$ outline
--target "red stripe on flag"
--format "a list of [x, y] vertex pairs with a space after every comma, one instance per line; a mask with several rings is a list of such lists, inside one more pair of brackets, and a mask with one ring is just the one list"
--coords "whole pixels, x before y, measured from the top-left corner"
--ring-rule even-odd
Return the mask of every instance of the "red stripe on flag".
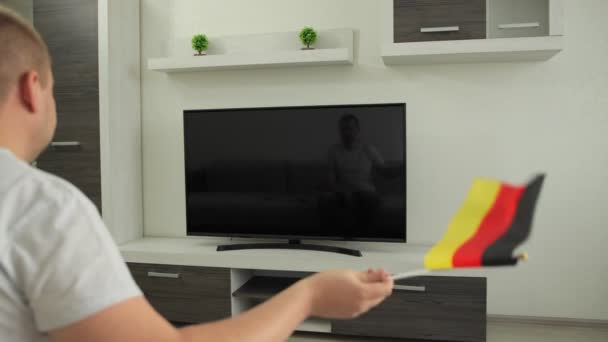
[[525, 187], [502, 184], [498, 194], [494, 203], [482, 221], [475, 235], [458, 248], [453, 256], [453, 267], [477, 267], [482, 266], [482, 257], [485, 250], [508, 230], [515, 215], [517, 206]]

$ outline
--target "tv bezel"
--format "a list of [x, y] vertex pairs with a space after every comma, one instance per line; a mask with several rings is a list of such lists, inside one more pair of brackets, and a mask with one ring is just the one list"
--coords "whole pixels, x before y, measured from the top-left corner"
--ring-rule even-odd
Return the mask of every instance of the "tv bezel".
[[[263, 239], [281, 239], [298, 240], [317, 241], [372, 242], [403, 243], [407, 243], [407, 154], [406, 150], [407, 146], [407, 119], [407, 104], [405, 103], [387, 103], [355, 104], [317, 105], [307, 106], [303, 105], [293, 106], [248, 107], [231, 108], [205, 109], [189, 109], [183, 110], [183, 120], [184, 172], [185, 177], [184, 184], [184, 190], [186, 205], [186, 228], [187, 236], [200, 237], [225, 237], [230, 238]], [[263, 110], [292, 109], [331, 108], [338, 108], [369, 107], [371, 106], [375, 107], [394, 106], [401, 106], [403, 113], [403, 145], [404, 181], [404, 193], [403, 238], [359, 238], [355, 237], [351, 238], [336, 236], [292, 235], [287, 234], [283, 235], [279, 234], [256, 234], [222, 233], [193, 232], [190, 228], [188, 212], [189, 208], [188, 203], [188, 181], [186, 163], [187, 150], [185, 133], [186, 127], [186, 122], [185, 118], [187, 114], [211, 112]]]

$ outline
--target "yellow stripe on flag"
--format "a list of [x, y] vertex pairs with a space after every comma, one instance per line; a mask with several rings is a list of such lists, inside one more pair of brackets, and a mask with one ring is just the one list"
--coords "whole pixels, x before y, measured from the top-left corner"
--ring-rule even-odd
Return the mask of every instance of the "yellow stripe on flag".
[[446, 232], [442, 239], [429, 251], [425, 257], [425, 267], [428, 269], [444, 269], [453, 267], [452, 259], [457, 249], [472, 237], [477, 231], [482, 221], [494, 203], [501, 187], [501, 183], [497, 181], [485, 179], [475, 180], [465, 201], [450, 223]]

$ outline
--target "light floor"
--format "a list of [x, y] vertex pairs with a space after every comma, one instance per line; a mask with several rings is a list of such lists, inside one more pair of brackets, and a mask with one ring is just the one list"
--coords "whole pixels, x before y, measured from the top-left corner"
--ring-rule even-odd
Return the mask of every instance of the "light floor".
[[[494, 322], [488, 324], [487, 338], [487, 342], [582, 342], [608, 342], [608, 328], [568, 327], [549, 325], [545, 325], [514, 323], [502, 323]], [[376, 341], [381, 342], [385, 342], [388, 340], [373, 340], [368, 338], [362, 339], [340, 338], [330, 338], [323, 335], [298, 334], [289, 340], [289, 342], [371, 342]]]

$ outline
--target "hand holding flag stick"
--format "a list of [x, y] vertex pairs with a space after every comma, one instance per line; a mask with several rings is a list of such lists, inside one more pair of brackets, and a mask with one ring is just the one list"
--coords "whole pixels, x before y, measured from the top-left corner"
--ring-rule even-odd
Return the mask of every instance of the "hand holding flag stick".
[[392, 275], [394, 280], [409, 278], [426, 274], [436, 270], [445, 270], [459, 268], [470, 268], [490, 266], [514, 266], [520, 261], [526, 261], [528, 256], [525, 252], [514, 257], [514, 250], [529, 237], [535, 207], [545, 176], [541, 174], [534, 177], [526, 186], [516, 186], [487, 179], [479, 179], [475, 180], [465, 201], [449, 225], [442, 239], [426, 254], [424, 262], [426, 268], [418, 270]]

